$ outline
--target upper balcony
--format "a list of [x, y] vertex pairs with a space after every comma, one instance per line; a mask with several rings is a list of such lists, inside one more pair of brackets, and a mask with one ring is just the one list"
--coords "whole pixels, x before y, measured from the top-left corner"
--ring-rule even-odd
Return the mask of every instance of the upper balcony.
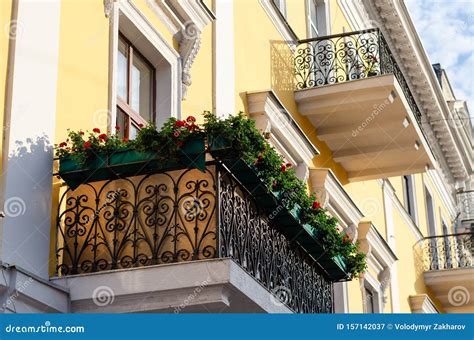
[[449, 313], [457, 313], [472, 312], [474, 309], [474, 260], [473, 256], [474, 252], [474, 233], [463, 233], [428, 237], [423, 240], [422, 246], [423, 256], [424, 278], [426, 285], [430, 288], [442, 305], [445, 311]]
[[318, 138], [325, 142], [333, 152], [333, 158], [347, 170], [349, 181], [358, 181], [421, 172], [425, 171], [425, 167], [433, 165], [433, 157], [422, 130], [422, 115], [406, 80], [380, 31], [375, 29], [364, 31], [354, 32], [300, 41], [295, 54], [296, 89], [295, 96], [300, 112], [310, 120], [316, 129]]
[[474, 230], [474, 190], [467, 190], [469, 191], [464, 191], [456, 193], [459, 210], [459, 223], [460, 221], [459, 228], [465, 231], [470, 231]]

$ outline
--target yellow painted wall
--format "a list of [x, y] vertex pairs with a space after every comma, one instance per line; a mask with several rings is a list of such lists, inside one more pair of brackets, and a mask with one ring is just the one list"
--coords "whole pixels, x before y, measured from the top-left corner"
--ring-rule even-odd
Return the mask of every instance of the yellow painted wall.
[[109, 52], [109, 21], [104, 14], [104, 7], [101, 1], [90, 1], [68, 0], [62, 3], [61, 8], [59, 54], [58, 87], [57, 94], [56, 130], [56, 137], [55, 144], [66, 139], [66, 128], [91, 130], [94, 126], [105, 130], [107, 126], [108, 94]]

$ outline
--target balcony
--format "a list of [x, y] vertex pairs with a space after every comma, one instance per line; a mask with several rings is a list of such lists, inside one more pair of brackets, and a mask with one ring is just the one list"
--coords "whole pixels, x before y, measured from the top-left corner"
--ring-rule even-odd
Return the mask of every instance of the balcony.
[[430, 237], [425, 238], [422, 243], [424, 274], [424, 278], [426, 285], [430, 288], [442, 305], [446, 312], [451, 313], [457, 313], [472, 312], [474, 309], [474, 282], [472, 279], [474, 276], [474, 233], [463, 233]]
[[420, 172], [425, 171], [425, 167], [433, 164], [433, 157], [421, 129], [422, 115], [407, 83], [381, 32], [376, 29], [304, 40], [300, 41], [295, 53], [296, 84], [295, 99], [298, 104], [299, 112], [308, 118], [316, 129], [318, 138], [325, 142], [333, 152], [333, 158], [347, 170], [349, 181], [360, 181]]
[[459, 215], [459, 219], [460, 223], [459, 228], [463, 231], [474, 231], [474, 190], [467, 190], [469, 191], [458, 192], [456, 195], [460, 214]]
[[[162, 291], [144, 294], [146, 300], [161, 299], [160, 307], [152, 307], [149, 311], [173, 311], [173, 303], [179, 294], [193, 297], [193, 304], [202, 306], [189, 307], [188, 311], [201, 312], [206, 310], [222, 311], [223, 306], [233, 312], [270, 310], [260, 306], [267, 302], [263, 297], [267, 294], [289, 311], [301, 313], [332, 313], [332, 281], [336, 281], [328, 271], [323, 255], [316, 259], [309, 251], [301, 232], [290, 237], [288, 225], [295, 225], [287, 216], [285, 220], [279, 208], [278, 217], [270, 216], [268, 210], [270, 199], [261, 199], [266, 192], [243, 164], [236, 162], [229, 166], [208, 156], [204, 172], [197, 169], [181, 168], [154, 170], [143, 175], [120, 178], [113, 176], [114, 170], [109, 166], [110, 179], [84, 183], [73, 190], [65, 185], [60, 199], [57, 220], [56, 272], [55, 283], [67, 282], [77, 293], [71, 293], [73, 310], [90, 311], [98, 308], [91, 303], [87, 304], [93, 288], [103, 285], [114, 285], [115, 298], [133, 305], [137, 302], [126, 297], [144, 290], [162, 287]], [[120, 311], [140, 311], [131, 306]], [[205, 294], [196, 295], [196, 289], [204, 290]], [[258, 306], [257, 299], [265, 300]], [[249, 286], [256, 286], [249, 292]], [[113, 308], [104, 311], [118, 311]]]

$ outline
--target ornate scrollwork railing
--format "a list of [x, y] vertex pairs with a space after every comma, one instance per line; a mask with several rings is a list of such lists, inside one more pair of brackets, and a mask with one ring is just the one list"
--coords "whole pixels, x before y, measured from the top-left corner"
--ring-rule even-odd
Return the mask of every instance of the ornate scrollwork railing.
[[474, 233], [462, 233], [458, 234], [454, 234], [438, 236], [428, 237], [424, 239], [422, 245], [423, 251], [423, 255], [424, 270], [441, 270], [474, 267]]
[[222, 164], [208, 163], [205, 174], [195, 169], [174, 170], [139, 176], [83, 184], [73, 191], [66, 187], [60, 199], [57, 220], [56, 275], [60, 276], [213, 258], [231, 258], [292, 310], [302, 313], [332, 313], [332, 284], [321, 271], [317, 263], [308, 256], [301, 248], [278, 231], [278, 226], [261, 211], [252, 196]]
[[455, 196], [457, 196], [458, 206], [460, 214], [460, 219], [461, 221], [465, 221], [474, 220], [474, 190], [470, 190], [468, 191], [460, 192]]
[[364, 30], [366, 31], [353, 32], [323, 37], [313, 38], [299, 41], [296, 51], [295, 60], [296, 90], [338, 83], [381, 75], [392, 74], [396, 77], [404, 93], [410, 107], [418, 122], [421, 123], [421, 113], [418, 107], [406, 80], [380, 30], [376, 29]]

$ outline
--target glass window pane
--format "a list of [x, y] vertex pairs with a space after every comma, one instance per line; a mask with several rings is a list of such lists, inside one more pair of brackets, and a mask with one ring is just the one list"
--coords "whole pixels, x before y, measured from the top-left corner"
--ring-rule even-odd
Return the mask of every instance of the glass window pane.
[[152, 99], [152, 69], [138, 54], [134, 54], [133, 58], [132, 75], [132, 92], [131, 105], [132, 109], [139, 113], [146, 121], [151, 121], [152, 117], [151, 113]]
[[118, 132], [118, 136], [122, 138], [126, 135], [125, 134], [127, 127], [128, 121], [128, 117], [125, 113], [124, 111], [117, 107], [117, 113], [116, 122], [116, 126], [120, 126], [120, 130]]
[[130, 140], [135, 139], [138, 133], [138, 129], [139, 130], [136, 126], [133, 125], [135, 124], [131, 124], [130, 132], [129, 134], [129, 138]]
[[128, 56], [128, 52], [126, 43], [120, 38], [118, 46], [118, 66], [117, 71], [118, 95], [127, 103], [127, 94], [128, 72], [128, 66], [127, 62]]

